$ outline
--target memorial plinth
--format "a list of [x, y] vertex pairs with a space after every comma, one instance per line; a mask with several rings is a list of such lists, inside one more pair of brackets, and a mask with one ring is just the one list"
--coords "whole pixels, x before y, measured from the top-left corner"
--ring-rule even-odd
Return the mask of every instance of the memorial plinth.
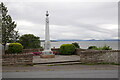
[[48, 18], [49, 15], [47, 10], [46, 15], [46, 21], [45, 34], [45, 40], [44, 51], [41, 52], [43, 53], [39, 56], [42, 58], [54, 58], [55, 56], [53, 53], [53, 51], [51, 51], [50, 36], [49, 31], [49, 16]]

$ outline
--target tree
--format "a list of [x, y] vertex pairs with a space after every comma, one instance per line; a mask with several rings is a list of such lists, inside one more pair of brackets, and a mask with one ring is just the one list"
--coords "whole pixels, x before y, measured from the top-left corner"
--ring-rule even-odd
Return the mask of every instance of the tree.
[[36, 48], [40, 48], [40, 39], [39, 41], [40, 37], [37, 37], [32, 34], [24, 34], [26, 35], [22, 35], [19, 39], [19, 42], [22, 44], [24, 49], [31, 49]]
[[7, 11], [7, 7], [5, 7], [5, 6], [1, 1], [1, 5], [0, 3], [2, 11], [2, 44], [4, 47], [4, 52], [5, 54], [6, 43], [11, 40], [14, 40], [14, 36], [15, 36], [17, 31], [13, 30], [15, 29], [17, 25], [16, 25], [14, 20], [13, 22], [11, 16], [7, 14], [8, 10]]
[[76, 47], [74, 48], [79, 48], [80, 47], [78, 43], [77, 42], [73, 42], [75, 43], [71, 43]]
[[0, 47], [2, 43], [2, 12], [1, 14], [2, 10], [1, 3], [0, 6]]
[[12, 38], [7, 42], [9, 43], [13, 43], [18, 42], [19, 36], [20, 38], [18, 31], [15, 31], [13, 37], [14, 38]]

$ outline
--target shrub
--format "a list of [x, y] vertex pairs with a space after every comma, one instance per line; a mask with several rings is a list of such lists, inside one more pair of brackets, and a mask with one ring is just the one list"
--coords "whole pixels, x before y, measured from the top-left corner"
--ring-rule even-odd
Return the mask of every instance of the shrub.
[[113, 49], [109, 47], [111, 46], [106, 46], [105, 44], [105, 46], [97, 48], [96, 46], [91, 46], [87, 49], [99, 50], [111, 50]]
[[87, 48], [90, 49], [96, 50], [99, 49], [95, 46], [91, 46]]
[[97, 48], [99, 49], [97, 50], [111, 50], [113, 49], [109, 47], [111, 46], [106, 46], [106, 45], [102, 47]]
[[73, 42], [75, 43], [71, 43], [76, 47], [74, 48], [80, 48], [79, 44], [77, 42]]
[[75, 46], [72, 44], [64, 44], [60, 46], [60, 54], [65, 55], [72, 55], [73, 54], [75, 50]]
[[18, 53], [22, 52], [23, 48], [23, 46], [19, 43], [10, 43], [8, 47], [8, 51], [11, 53]]

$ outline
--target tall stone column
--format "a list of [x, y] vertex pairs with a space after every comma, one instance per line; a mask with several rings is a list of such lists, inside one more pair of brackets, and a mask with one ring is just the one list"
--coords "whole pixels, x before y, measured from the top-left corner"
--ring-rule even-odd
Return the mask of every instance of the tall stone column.
[[51, 50], [50, 38], [49, 27], [49, 16], [48, 18], [49, 15], [47, 10], [46, 13], [46, 20], [45, 24], [46, 22], [45, 31], [45, 41], [44, 52], [43, 50], [41, 56], [40, 54], [41, 58], [54, 58], [55, 56]]
[[45, 47], [44, 45], [45, 49], [46, 50], [51, 51], [50, 39], [49, 26], [49, 16], [48, 18], [49, 15], [47, 10], [46, 15], [46, 22], [45, 35]]

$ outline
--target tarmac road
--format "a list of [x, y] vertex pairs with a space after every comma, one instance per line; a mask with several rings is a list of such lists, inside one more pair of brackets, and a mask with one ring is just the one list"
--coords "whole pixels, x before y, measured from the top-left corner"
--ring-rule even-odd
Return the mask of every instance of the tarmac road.
[[118, 70], [80, 70], [76, 71], [37, 71], [23, 72], [3, 72], [2, 75], [3, 78], [118, 78]]

